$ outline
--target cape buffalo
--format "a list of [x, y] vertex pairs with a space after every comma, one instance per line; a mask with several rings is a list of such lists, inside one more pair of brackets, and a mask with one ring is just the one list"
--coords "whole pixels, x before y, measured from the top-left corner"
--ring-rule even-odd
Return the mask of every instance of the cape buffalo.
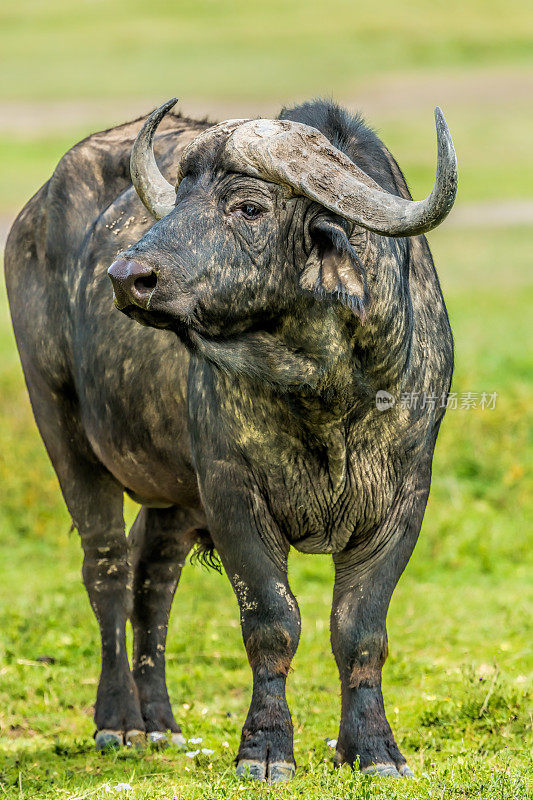
[[[456, 156], [442, 112], [436, 109], [438, 155], [436, 184], [427, 199], [414, 203], [393, 156], [362, 120], [330, 102], [314, 101], [283, 111], [277, 119], [231, 120], [215, 125], [171, 115], [172, 100], [144, 119], [93, 135], [73, 147], [15, 221], [7, 243], [5, 263], [13, 324], [33, 411], [84, 551], [83, 579], [101, 631], [102, 667], [95, 708], [96, 748], [149, 740], [185, 743], [171, 709], [165, 681], [165, 646], [169, 611], [184, 562], [191, 548], [218, 554], [239, 601], [243, 638], [253, 675], [253, 694], [237, 757], [237, 773], [259, 779], [284, 780], [295, 772], [292, 723], [285, 696], [286, 677], [300, 637], [299, 609], [286, 577], [290, 546], [306, 553], [330, 553], [336, 566], [330, 637], [341, 680], [341, 716], [335, 760], [381, 775], [412, 776], [385, 717], [380, 674], [387, 655], [386, 614], [393, 591], [415, 545], [428, 497], [433, 451], [452, 375], [453, 343], [446, 310], [424, 232], [438, 226], [454, 203], [457, 181]], [[123, 491], [142, 504], [128, 539], [124, 533]], [[126, 649], [125, 624], [130, 617], [135, 635], [131, 670]]]

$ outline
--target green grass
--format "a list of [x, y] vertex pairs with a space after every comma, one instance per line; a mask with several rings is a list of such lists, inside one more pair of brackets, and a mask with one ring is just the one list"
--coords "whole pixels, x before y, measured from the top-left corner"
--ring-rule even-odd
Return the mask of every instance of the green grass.
[[[60, 103], [82, 104], [104, 98], [119, 105], [130, 99], [141, 112], [176, 94], [208, 113], [224, 114], [224, 103], [236, 103], [244, 115], [249, 101], [256, 108], [258, 101], [272, 108], [319, 95], [348, 98], [355, 110], [358, 96], [384, 77], [406, 78], [405, 104], [368, 111], [363, 104], [369, 123], [377, 128], [401, 163], [416, 196], [425, 196], [433, 183], [435, 154], [432, 105], [443, 104], [457, 146], [461, 170], [459, 203], [498, 198], [528, 198], [531, 191], [531, 105], [524, 98], [495, 94], [493, 105], [465, 103], [462, 93], [463, 78], [475, 69], [480, 91], [490, 86], [499, 69], [515, 76], [515, 83], [533, 70], [533, 16], [528, 0], [439, 0], [381, 1], [378, 13], [374, 3], [345, 0], [301, 0], [252, 3], [241, 0], [187, 0], [176, 5], [168, 0], [108, 0], [85, 0], [74, 7], [65, 0], [4, 0], [0, 8], [0, 61], [3, 79], [0, 86], [0, 214], [7, 215], [22, 204], [48, 177], [64, 150], [91, 131], [106, 127], [122, 118], [97, 106], [81, 126], [70, 113], [65, 121]], [[20, 105], [42, 107], [46, 101], [58, 102], [55, 119], [48, 119], [45, 132], [30, 120], [22, 129], [13, 123]], [[445, 77], [452, 88], [442, 98], [438, 89], [421, 103], [411, 102], [417, 79], [427, 80]]]
[[[528, 231], [442, 231], [435, 232], [432, 241], [446, 292], [457, 343], [456, 391], [499, 391], [495, 410], [449, 410], [438, 444], [432, 494], [419, 544], [394, 597], [389, 618], [390, 654], [383, 677], [387, 711], [400, 745], [420, 778], [414, 785], [369, 779], [331, 766], [332, 751], [323, 740], [336, 736], [339, 710], [338, 682], [329, 644], [328, 623], [332, 584], [331, 560], [316, 556], [291, 557], [291, 582], [302, 609], [303, 633], [287, 691], [294, 718], [298, 776], [289, 788], [247, 787], [232, 774], [232, 763], [250, 697], [250, 676], [240, 636], [236, 603], [225, 577], [198, 567], [187, 567], [172, 616], [168, 652], [168, 677], [171, 696], [186, 735], [203, 737], [203, 745], [216, 752], [192, 760], [173, 752], [99, 756], [92, 751], [92, 708], [98, 674], [99, 635], [80, 578], [81, 554], [54, 477], [33, 424], [2, 299], [0, 388], [1, 392], [0, 477], [4, 498], [0, 512], [0, 533], [4, 555], [0, 568], [0, 728], [0, 790], [12, 798], [106, 798], [118, 783], [130, 783], [129, 798], [331, 797], [396, 798], [528, 797], [531, 654], [531, 483], [528, 478], [528, 378], [532, 367], [527, 347], [528, 315], [533, 293], [524, 268], [529, 255]], [[503, 268], [500, 253], [514, 266], [510, 288], [502, 287]], [[56, 658], [50, 666], [36, 660], [44, 654]]]
[[123, 96], [171, 96], [178, 88], [196, 96], [213, 97], [213, 88], [222, 97], [278, 97], [290, 90], [291, 95], [352, 91], [369, 76], [389, 71], [446, 69], [450, 66], [530, 64], [533, 20], [527, 0], [480, 0], [439, 2], [381, 0], [379, 8], [367, 0], [356, 4], [346, 0], [330, 0], [326, 7], [321, 0], [270, 0], [267, 4], [233, 0], [227, 2], [186, 0], [178, 5], [167, 0], [113, 0], [105, 5], [97, 0], [77, 3], [75, 8], [66, 0], [4, 0], [0, 14], [4, 70], [14, 78], [2, 83], [2, 97], [33, 99], [37, 98]]

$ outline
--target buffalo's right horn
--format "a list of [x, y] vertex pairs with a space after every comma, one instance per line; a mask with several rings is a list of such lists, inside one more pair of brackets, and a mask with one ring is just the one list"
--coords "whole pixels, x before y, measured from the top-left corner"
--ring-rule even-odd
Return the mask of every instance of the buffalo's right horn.
[[234, 169], [291, 187], [294, 193], [306, 196], [339, 215], [372, 231], [391, 236], [411, 236], [428, 231], [440, 224], [453, 206], [457, 188], [457, 163], [451, 136], [441, 110], [437, 107], [435, 111], [437, 134], [437, 166], [435, 184], [429, 196], [421, 201], [412, 201], [387, 192], [351, 160], [346, 154], [339, 150], [317, 129], [295, 121], [259, 119], [243, 123], [229, 136], [226, 152]]
[[177, 102], [177, 97], [165, 103], [157, 109], [148, 117], [138, 134], [132, 149], [130, 161], [130, 170], [132, 181], [138, 195], [147, 209], [156, 219], [160, 219], [168, 214], [175, 205], [176, 191], [164, 177], [157, 166], [153, 149], [153, 137], [156, 129], [162, 119]]

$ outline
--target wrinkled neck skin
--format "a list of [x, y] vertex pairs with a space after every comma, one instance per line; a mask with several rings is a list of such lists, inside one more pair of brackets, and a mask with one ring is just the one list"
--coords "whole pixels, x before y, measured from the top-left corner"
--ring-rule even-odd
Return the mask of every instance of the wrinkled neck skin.
[[[405, 382], [409, 364], [413, 326], [408, 287], [408, 245], [406, 240], [389, 239], [358, 229], [352, 235], [351, 240], [365, 266], [370, 296], [367, 316], [364, 323], [336, 299], [303, 291], [298, 303], [271, 323], [269, 330], [252, 330], [235, 337], [217, 340], [206, 338], [192, 330], [188, 334], [195, 353], [213, 368], [213, 380], [227, 384], [233, 394], [239, 385], [242, 393], [273, 393], [278, 403], [285, 398], [289, 413], [298, 413], [310, 427], [329, 426], [337, 421], [344, 425], [351, 419], [359, 419], [374, 404], [376, 391], [383, 389], [397, 396]], [[291, 251], [291, 258], [299, 255]]]

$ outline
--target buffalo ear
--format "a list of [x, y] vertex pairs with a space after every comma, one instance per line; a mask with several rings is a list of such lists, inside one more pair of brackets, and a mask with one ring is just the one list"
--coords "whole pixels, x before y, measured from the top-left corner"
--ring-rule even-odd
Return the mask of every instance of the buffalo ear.
[[312, 243], [312, 248], [300, 280], [301, 287], [319, 294], [327, 294], [336, 295], [341, 302], [351, 308], [361, 321], [365, 320], [368, 295], [365, 273], [363, 266], [340, 223], [324, 217], [319, 217], [310, 224], [309, 232]]

